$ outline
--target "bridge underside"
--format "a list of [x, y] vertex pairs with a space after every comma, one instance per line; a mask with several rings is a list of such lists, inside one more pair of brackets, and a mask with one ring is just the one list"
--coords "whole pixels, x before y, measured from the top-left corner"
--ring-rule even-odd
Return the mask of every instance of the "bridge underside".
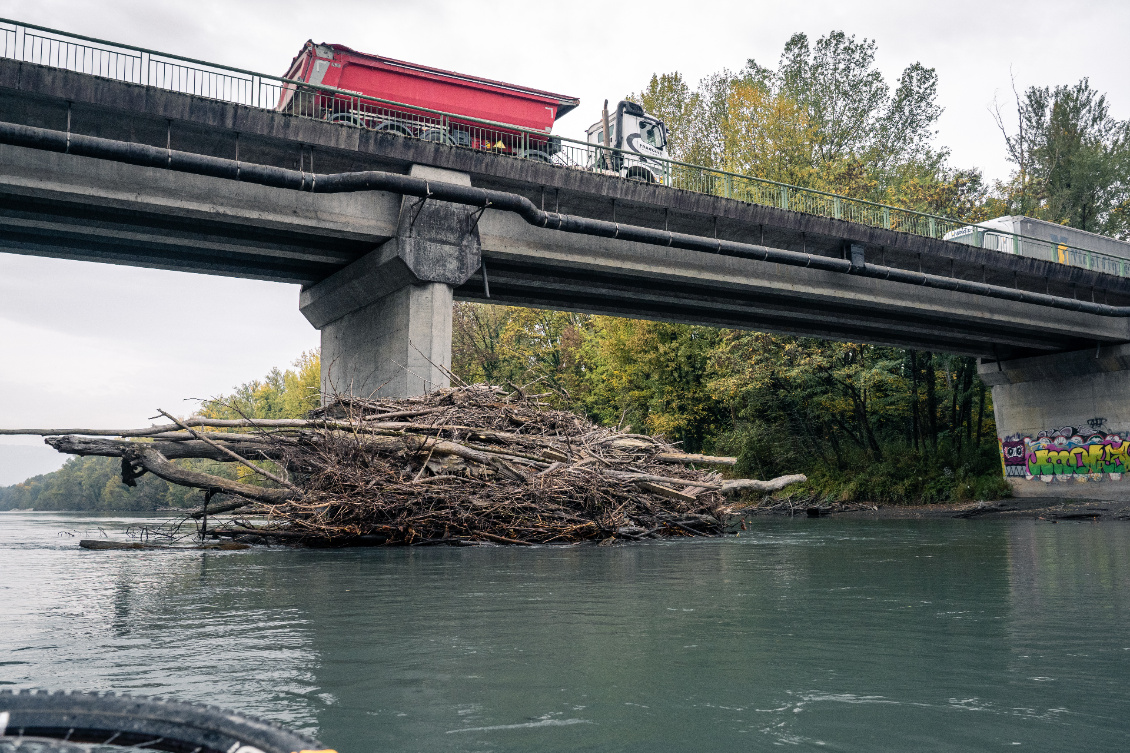
[[[1073, 331], [1050, 332], [1043, 322], [1016, 320], [1004, 325], [964, 310], [927, 308], [887, 295], [864, 298], [853, 295], [857, 279], [827, 281], [842, 290], [833, 291], [813, 283], [812, 278], [833, 277], [829, 274], [791, 275], [792, 270], [766, 264], [751, 277], [738, 274], [720, 277], [645, 272], [608, 265], [584, 269], [563, 260], [523, 257], [484, 250], [483, 258], [488, 270], [489, 299], [480, 273], [455, 290], [455, 299], [713, 326], [886, 345], [1002, 359], [1020, 353], [1052, 352], [1080, 347], [1080, 339]], [[1113, 332], [1111, 342], [1122, 336]], [[793, 284], [782, 284], [787, 277]]]
[[[1129, 340], [1126, 321], [845, 275], [533, 228], [514, 215], [488, 211], [478, 225], [491, 302], [861, 341], [998, 358], [1064, 351]], [[290, 282], [310, 286], [344, 270], [398, 234], [401, 197], [384, 193], [312, 194], [15, 147], [0, 147], [0, 251]], [[453, 290], [457, 299], [487, 300], [481, 269]]]

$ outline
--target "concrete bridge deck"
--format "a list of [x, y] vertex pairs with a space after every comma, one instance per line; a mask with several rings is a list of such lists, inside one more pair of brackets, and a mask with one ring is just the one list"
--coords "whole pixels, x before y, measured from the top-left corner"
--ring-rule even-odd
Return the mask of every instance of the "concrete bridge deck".
[[[261, 164], [326, 173], [365, 170], [408, 172], [414, 165], [458, 172], [476, 186], [521, 193], [540, 206], [570, 214], [842, 258], [849, 243], [863, 244], [867, 262], [1112, 304], [1130, 304], [1130, 280], [1083, 269], [848, 222], [332, 124], [9, 60], [0, 60], [0, 120]], [[833, 274], [538, 230], [513, 217], [488, 209], [478, 226], [492, 301], [882, 343], [999, 358], [1063, 351], [1130, 339], [1123, 320]], [[5, 146], [0, 152], [0, 249], [12, 252], [254, 278], [314, 285], [347, 267], [396, 235], [401, 201], [391, 194], [319, 196]], [[458, 299], [485, 300], [481, 270], [453, 291]]]

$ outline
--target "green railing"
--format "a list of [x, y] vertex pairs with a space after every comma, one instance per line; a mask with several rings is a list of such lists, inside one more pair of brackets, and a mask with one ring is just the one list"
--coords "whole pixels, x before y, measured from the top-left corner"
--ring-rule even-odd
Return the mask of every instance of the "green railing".
[[409, 105], [324, 86], [320, 86], [0, 18], [0, 57], [13, 59], [226, 102], [367, 129], [550, 164], [564, 168], [598, 172], [624, 180], [655, 182], [674, 188], [940, 239], [953, 232], [957, 242], [1076, 266], [1130, 278], [1130, 259], [989, 229], [943, 217], [672, 160], [639, 157], [634, 153], [513, 126]]

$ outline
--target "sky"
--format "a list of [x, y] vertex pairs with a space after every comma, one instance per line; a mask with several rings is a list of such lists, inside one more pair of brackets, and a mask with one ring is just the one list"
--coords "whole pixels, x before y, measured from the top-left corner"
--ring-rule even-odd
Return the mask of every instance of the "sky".
[[[1126, 76], [1125, 35], [1130, 26], [1130, 2], [962, 1], [939, 3], [839, 0], [712, 2], [581, 2], [560, 3], [381, 0], [345, 1], [146, 0], [0, 0], [2, 17], [268, 73], [283, 74], [305, 40], [342, 43], [356, 49], [580, 97], [582, 106], [559, 121], [556, 132], [577, 138], [597, 118], [603, 99], [616, 100], [645, 86], [652, 73], [678, 71], [691, 83], [725, 68], [740, 69], [750, 57], [772, 68], [789, 36], [802, 31], [813, 40], [835, 29], [877, 41], [877, 65], [892, 86], [905, 66], [916, 61], [938, 70], [941, 115], [936, 143], [950, 148], [953, 167], [979, 167], [989, 179], [1007, 178], [1010, 168], [990, 109], [996, 101], [1008, 112], [1013, 88], [1073, 83], [1086, 76], [1097, 90], [1108, 93], [1115, 117], [1130, 118], [1130, 77]], [[318, 334], [297, 311], [297, 286], [0, 254], [0, 427], [127, 427], [147, 425], [158, 408], [187, 416], [197, 404], [193, 399], [221, 395], [318, 345]], [[33, 438], [0, 438], [0, 486], [58, 467], [65, 459]]]

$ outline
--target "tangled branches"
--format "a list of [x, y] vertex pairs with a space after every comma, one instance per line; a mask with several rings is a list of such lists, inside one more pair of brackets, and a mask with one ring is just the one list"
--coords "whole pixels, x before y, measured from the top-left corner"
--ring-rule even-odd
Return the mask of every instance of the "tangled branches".
[[[195, 516], [240, 510], [240, 517], [210, 530], [215, 535], [272, 537], [277, 539], [345, 543], [353, 541], [392, 544], [460, 544], [487, 541], [515, 544], [575, 543], [580, 541], [720, 534], [733, 508], [726, 496], [746, 489], [770, 493], [805, 478], [791, 475], [770, 481], [730, 480], [698, 466], [733, 465], [736, 459], [686, 454], [659, 438], [600, 427], [572, 413], [547, 408], [534, 397], [477, 384], [401, 400], [339, 399], [302, 420], [215, 420], [194, 418], [161, 427], [117, 433], [146, 440], [90, 438], [78, 430], [46, 439], [62, 452], [117, 456], [132, 478], [146, 470], [176, 483], [227, 495], [227, 500], [195, 512]], [[172, 462], [176, 458], [203, 458], [244, 464], [272, 482], [268, 485], [241, 483], [187, 469]], [[246, 515], [267, 515], [268, 525], [255, 527], [246, 522]]]

